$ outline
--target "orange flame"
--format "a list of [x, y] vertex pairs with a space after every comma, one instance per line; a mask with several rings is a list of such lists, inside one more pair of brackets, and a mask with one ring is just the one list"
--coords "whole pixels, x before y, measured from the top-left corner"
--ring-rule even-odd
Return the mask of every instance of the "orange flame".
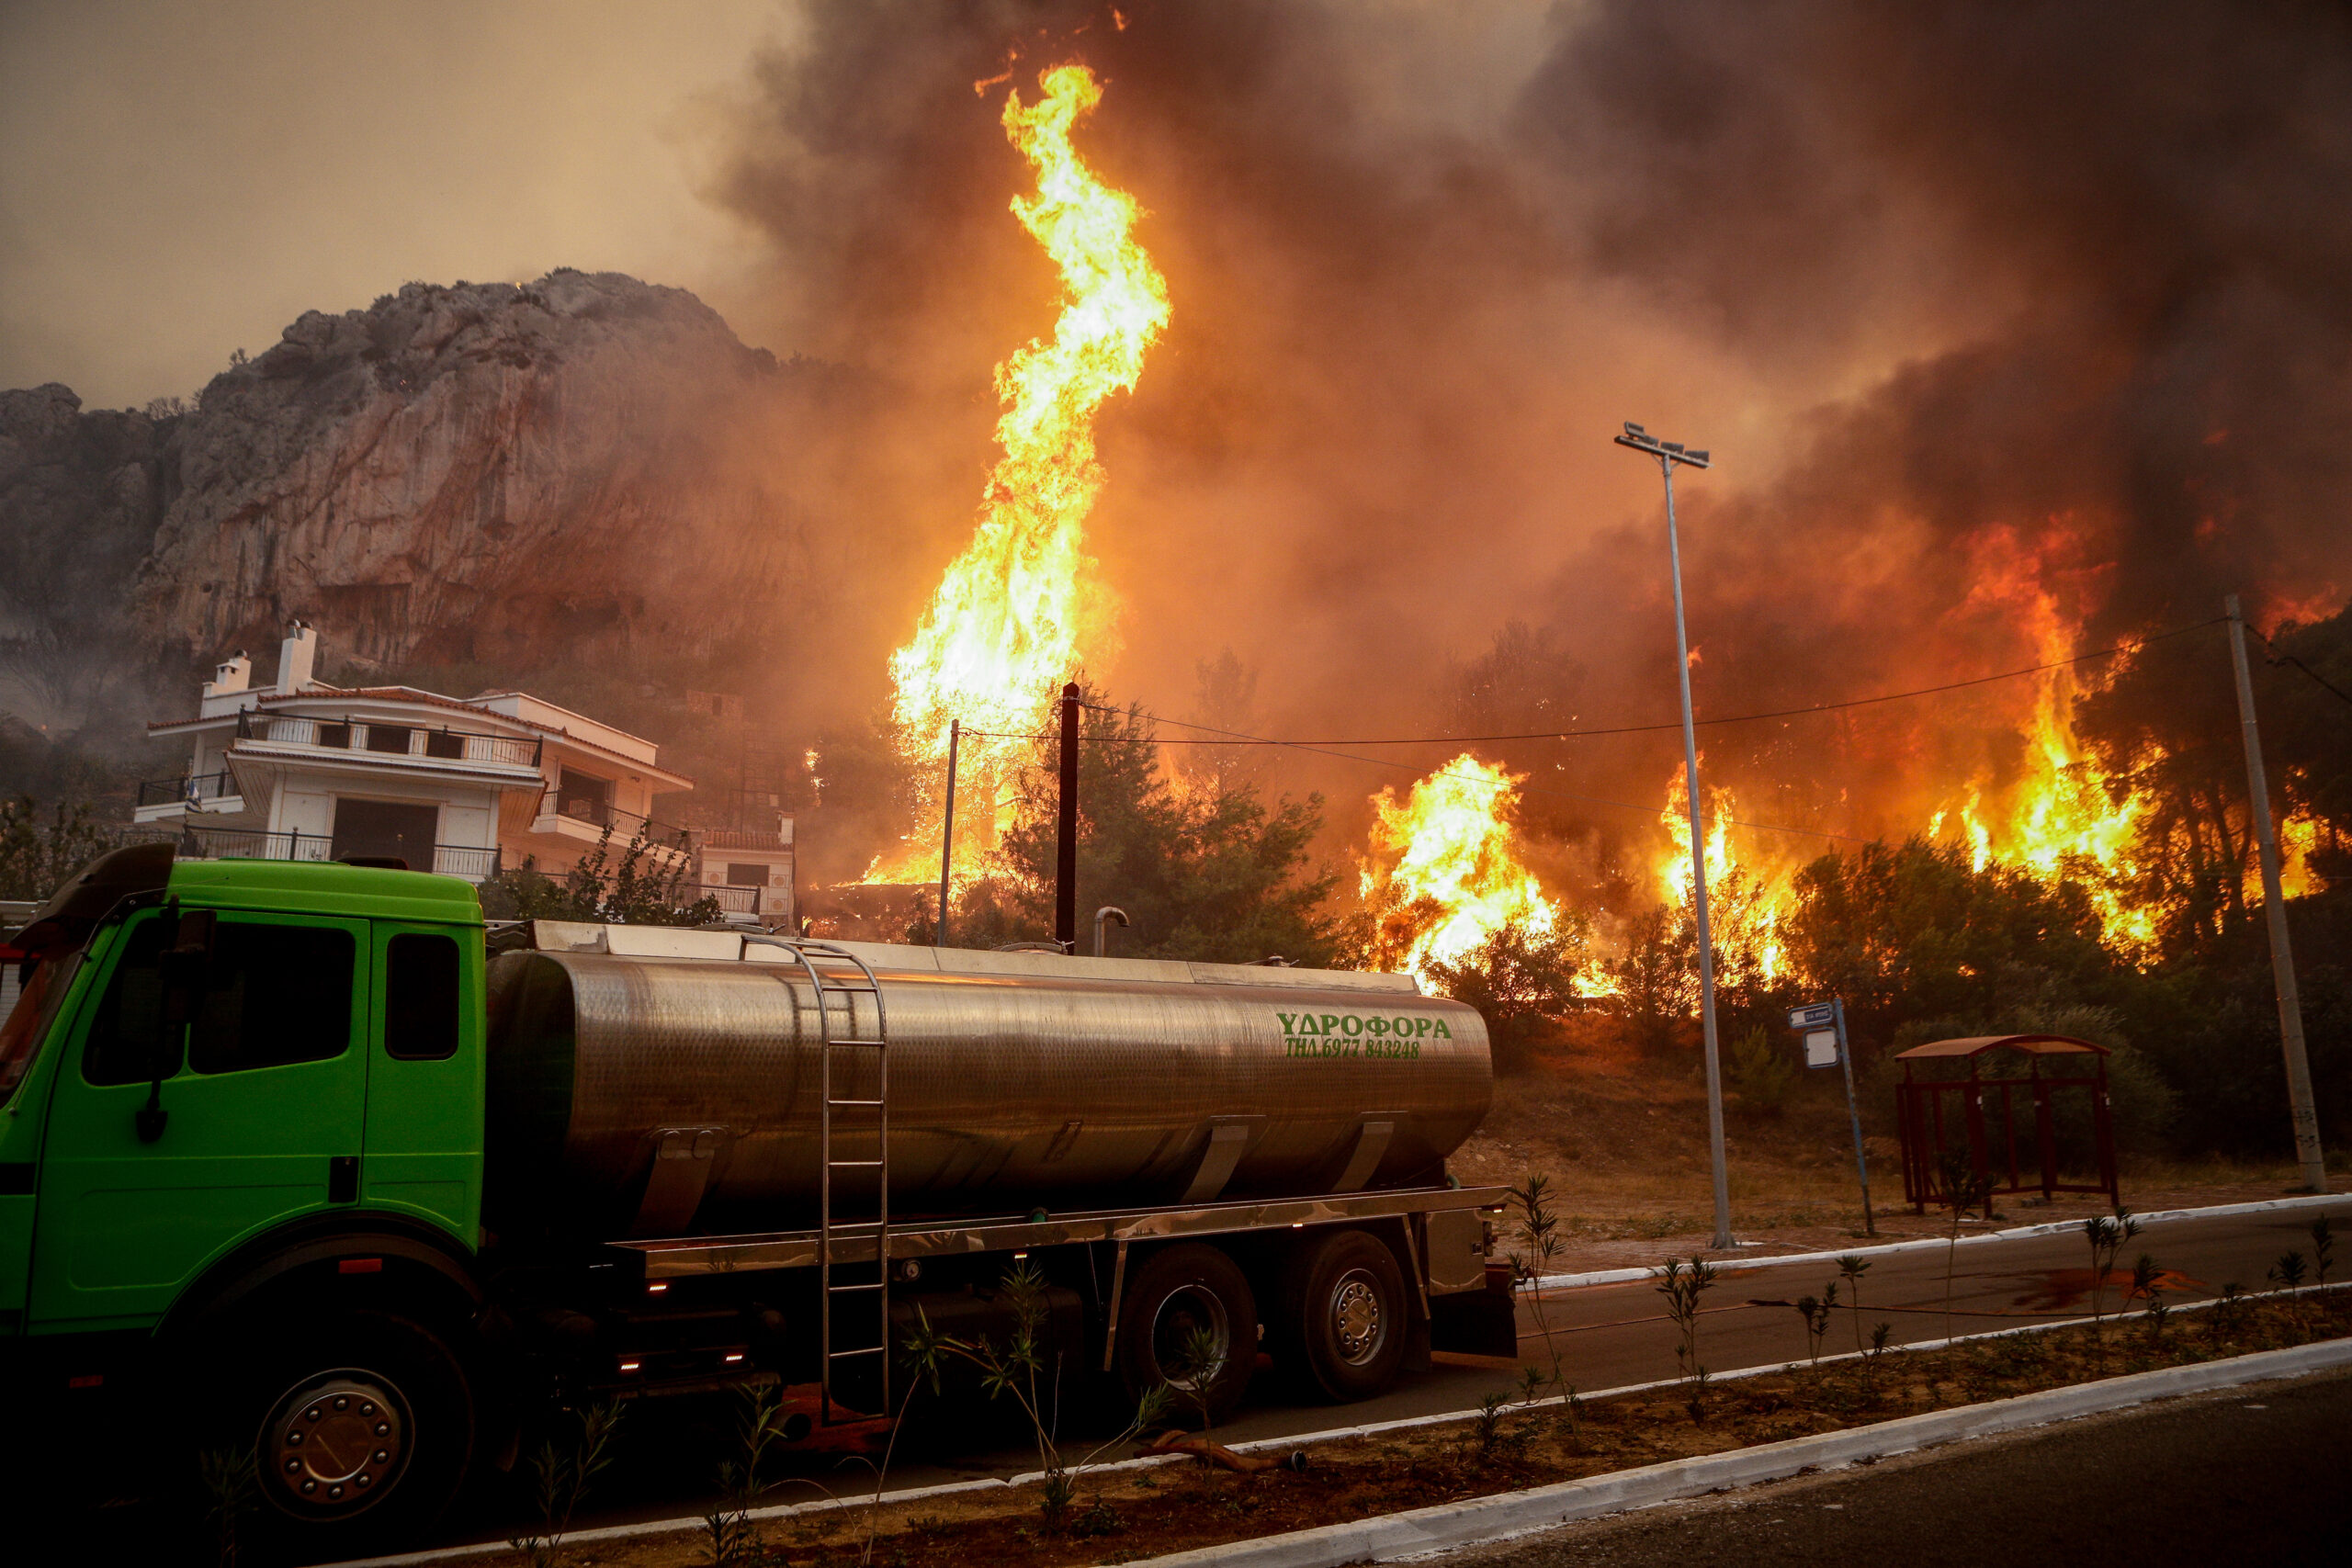
[[[1736, 804], [1729, 789], [1708, 785], [1705, 846], [1712, 941], [1720, 957], [1719, 978], [1729, 985], [1751, 979], [1769, 984], [1779, 979], [1786, 968], [1785, 945], [1778, 927], [1793, 897], [1784, 869], [1762, 869], [1734, 849], [1732, 830]], [[1679, 766], [1669, 780], [1664, 821], [1674, 849], [1659, 858], [1656, 868], [1665, 898], [1674, 908], [1691, 908], [1693, 879], [1687, 782]]]
[[[1012, 198], [1012, 213], [1056, 262], [1063, 285], [1062, 307], [1051, 342], [1032, 340], [996, 368], [995, 384], [1001, 409], [995, 434], [1003, 454], [990, 469], [974, 536], [946, 571], [911, 640], [893, 655], [894, 717], [900, 751], [914, 762], [944, 763], [952, 718], [979, 731], [1035, 731], [1049, 718], [1058, 685], [1077, 671], [1082, 640], [1102, 650], [1114, 608], [1108, 592], [1093, 581], [1082, 529], [1107, 477], [1096, 457], [1093, 417], [1112, 393], [1135, 388], [1147, 353], [1170, 319], [1165, 281], [1132, 235], [1140, 209], [1132, 197], [1104, 185], [1071, 145], [1072, 127], [1099, 103], [1102, 91], [1086, 66], [1070, 64], [1042, 73], [1043, 96], [1031, 106], [1009, 93], [1002, 121], [1008, 136], [1037, 172], [1037, 195]], [[1023, 747], [1020, 740], [977, 737], [966, 742], [959, 761], [976, 808], [963, 816], [992, 843], [1003, 782]], [[868, 880], [895, 882], [922, 875], [937, 842], [942, 807], [934, 766], [919, 787], [918, 825], [897, 865], [870, 869]]]
[[1518, 799], [1520, 777], [1466, 753], [1413, 784], [1403, 802], [1385, 787], [1371, 799], [1375, 815], [1359, 887], [1367, 907], [1390, 912], [1403, 925], [1396, 950], [1384, 963], [1427, 977], [1431, 962], [1457, 962], [1506, 923], [1514, 923], [1533, 936], [1550, 935], [1559, 925], [1560, 911], [1519, 857], [1518, 835], [1506, 818]]

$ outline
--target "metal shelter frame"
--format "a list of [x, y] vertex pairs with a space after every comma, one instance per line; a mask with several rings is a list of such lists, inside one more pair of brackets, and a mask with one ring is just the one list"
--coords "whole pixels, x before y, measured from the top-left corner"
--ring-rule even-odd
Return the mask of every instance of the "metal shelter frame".
[[[1918, 1213], [1944, 1200], [1941, 1168], [1957, 1121], [1976, 1177], [1990, 1180], [1993, 1193], [2018, 1193], [2038, 1189], [2046, 1200], [2058, 1192], [2099, 1192], [2120, 1204], [2107, 1067], [2108, 1047], [2071, 1037], [2034, 1034], [1954, 1038], [1923, 1044], [1897, 1054], [1905, 1068], [1897, 1100], [1905, 1201]], [[2056, 1090], [2079, 1089], [2090, 1092], [2098, 1182], [2088, 1184], [2060, 1181], [2052, 1099]], [[2030, 1181], [2020, 1153], [2016, 1104], [2020, 1089], [2031, 1095], [2036, 1180]], [[2023, 1078], [1984, 1077], [1980, 1064], [1992, 1051], [2015, 1051], [2030, 1058], [2030, 1073]], [[1965, 1078], [1919, 1078], [1916, 1070], [1920, 1062], [1952, 1059], [1968, 1063]], [[2095, 1072], [2054, 1076], [2044, 1071], [2044, 1057], [2090, 1056]]]

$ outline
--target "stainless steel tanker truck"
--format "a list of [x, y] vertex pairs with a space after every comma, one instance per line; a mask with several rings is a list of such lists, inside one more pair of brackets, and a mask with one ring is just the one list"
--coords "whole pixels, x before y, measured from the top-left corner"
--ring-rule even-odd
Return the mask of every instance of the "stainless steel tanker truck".
[[1217, 1347], [1201, 1393], [1219, 1415], [1234, 1407], [1263, 1359], [1294, 1387], [1333, 1401], [1369, 1397], [1439, 1348], [1512, 1351], [1509, 1292], [1489, 1287], [1490, 1218], [1503, 1193], [1456, 1187], [1444, 1165], [1489, 1105], [1488, 1043], [1478, 1014], [1400, 976], [804, 941], [729, 931], [538, 922], [486, 930], [472, 888], [456, 879], [344, 864], [175, 861], [167, 846], [135, 846], [95, 862], [9, 942], [21, 988], [0, 1033], [0, 1330], [17, 1441], [162, 1456], [181, 1439], [252, 1450], [271, 1518], [321, 1550], [413, 1534], [548, 1404], [781, 1382], [808, 1438], [894, 1410], [892, 1344], [918, 1319], [965, 1337], [1002, 1332], [1009, 1269], [1042, 1277], [1057, 1355], [1133, 1393], [1204, 1375], [1178, 1347]]

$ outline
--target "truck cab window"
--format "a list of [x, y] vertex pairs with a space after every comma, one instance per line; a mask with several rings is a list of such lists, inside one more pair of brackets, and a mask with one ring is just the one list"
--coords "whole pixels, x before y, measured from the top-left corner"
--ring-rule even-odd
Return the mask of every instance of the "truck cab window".
[[[147, 1081], [154, 1070], [154, 1056], [162, 1019], [162, 988], [158, 957], [173, 928], [153, 913], [138, 916], [119, 952], [86, 1043], [83, 1071], [88, 1083], [104, 1086]], [[177, 1042], [166, 1043], [165, 1077], [178, 1071]]]
[[191, 1063], [198, 1073], [213, 1074], [334, 1058], [349, 1047], [356, 944], [349, 931], [331, 927], [225, 921], [220, 925], [207, 977], [204, 1001], [192, 1033]]
[[397, 1059], [442, 1059], [454, 1055], [459, 1041], [459, 948], [453, 939], [440, 935], [408, 933], [394, 936], [388, 944], [384, 1041], [387, 1053]]

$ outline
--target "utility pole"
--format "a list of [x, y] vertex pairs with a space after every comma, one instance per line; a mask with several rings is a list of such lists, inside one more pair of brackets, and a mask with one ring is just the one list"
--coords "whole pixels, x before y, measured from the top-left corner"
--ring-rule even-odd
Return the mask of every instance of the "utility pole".
[[1703, 469], [1711, 467], [1710, 453], [1650, 437], [1641, 425], [1627, 422], [1615, 442], [1658, 459], [1664, 478], [1686, 769], [1697, 943], [1702, 982], [1702, 1021], [1712, 1164], [1714, 1229], [1712, 1248], [1725, 1251], [1735, 1247], [1730, 1225], [1714, 972], [1713, 960], [1702, 799], [1697, 761], [1683, 592], [1671, 476], [1678, 462]]
[[1060, 701], [1060, 740], [1056, 901], [1056, 941], [1065, 953], [1076, 952], [1078, 807], [1078, 761], [1080, 690], [1075, 682], [1065, 684]]
[[2225, 599], [2239, 710], [2249, 782], [2249, 815], [2257, 842], [2296, 1153], [2307, 1190], [2327, 1191], [2327, 1179], [2309, 1067], [2299, 995], [2284, 903], [2278, 854], [2260, 747], [2240, 602], [2234, 593]]
[[957, 764], [960, 738], [960, 718], [951, 720], [950, 746], [947, 755], [936, 946], [943, 948], [947, 945], [952, 855]]

